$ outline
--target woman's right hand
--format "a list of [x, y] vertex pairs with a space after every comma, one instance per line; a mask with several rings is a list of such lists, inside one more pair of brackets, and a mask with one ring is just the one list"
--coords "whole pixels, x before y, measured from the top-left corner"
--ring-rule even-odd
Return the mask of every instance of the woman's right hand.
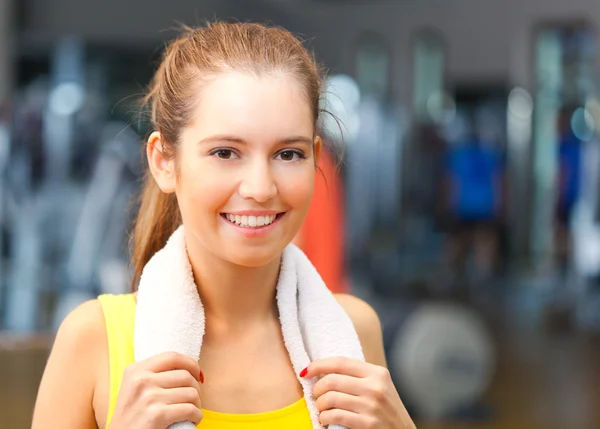
[[173, 352], [167, 352], [130, 365], [126, 368], [117, 401], [113, 418], [110, 425], [110, 429], [164, 429], [177, 422], [190, 421], [198, 425], [202, 418], [200, 395], [200, 382], [204, 381], [197, 361], [187, 356]]

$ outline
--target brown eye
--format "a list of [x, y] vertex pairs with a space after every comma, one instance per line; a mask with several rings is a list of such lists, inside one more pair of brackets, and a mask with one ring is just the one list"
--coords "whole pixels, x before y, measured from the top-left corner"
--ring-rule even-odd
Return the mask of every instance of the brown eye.
[[294, 162], [299, 160], [300, 159], [305, 159], [306, 157], [303, 152], [294, 150], [286, 150], [279, 153], [278, 156], [281, 160], [288, 162]]
[[218, 158], [225, 160], [231, 159], [233, 154], [231, 150], [227, 149], [220, 149], [214, 153], [218, 156]]
[[291, 151], [286, 151], [281, 153], [282, 160], [287, 161], [292, 161], [294, 158], [295, 153]]

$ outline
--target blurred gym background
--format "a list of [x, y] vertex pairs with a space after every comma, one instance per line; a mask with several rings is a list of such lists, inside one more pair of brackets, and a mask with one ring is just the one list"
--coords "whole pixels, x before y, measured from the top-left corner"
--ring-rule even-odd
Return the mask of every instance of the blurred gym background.
[[132, 218], [131, 208], [142, 169], [140, 147], [148, 126], [138, 119], [136, 99], [143, 93], [164, 45], [175, 33], [178, 21], [192, 26], [216, 18], [269, 22], [286, 27], [306, 40], [330, 74], [326, 104], [343, 122], [341, 130], [329, 119], [321, 124], [330, 142], [339, 144], [343, 130], [345, 158], [339, 176], [342, 207], [332, 210], [342, 229], [346, 277], [341, 287], [369, 301], [381, 315], [389, 366], [400, 394], [421, 428], [591, 429], [600, 427], [600, 136], [600, 3], [591, 0], [147, 0], [0, 0], [0, 429], [29, 428], [38, 384], [57, 325], [74, 306], [101, 293], [119, 293], [128, 291], [127, 234]]

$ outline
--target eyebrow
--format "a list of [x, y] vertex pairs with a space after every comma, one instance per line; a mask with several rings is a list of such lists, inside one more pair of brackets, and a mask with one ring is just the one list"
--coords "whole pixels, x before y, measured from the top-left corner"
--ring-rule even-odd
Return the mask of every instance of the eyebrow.
[[[247, 142], [241, 138], [235, 136], [229, 135], [215, 135], [204, 138], [197, 143], [199, 144], [203, 144], [219, 142], [229, 142], [241, 144], [247, 144]], [[277, 142], [278, 145], [283, 145], [287, 144], [298, 143], [305, 144], [311, 146], [313, 145], [313, 139], [303, 136], [293, 136], [284, 139]]]

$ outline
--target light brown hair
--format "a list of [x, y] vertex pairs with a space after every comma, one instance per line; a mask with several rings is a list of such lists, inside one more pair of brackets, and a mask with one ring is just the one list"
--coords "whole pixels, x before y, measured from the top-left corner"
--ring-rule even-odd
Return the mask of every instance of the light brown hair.
[[[281, 72], [293, 76], [301, 83], [311, 109], [316, 130], [321, 111], [320, 104], [322, 92], [322, 74], [313, 57], [296, 37], [286, 30], [253, 23], [237, 23], [215, 22], [199, 28], [185, 28], [184, 33], [167, 47], [144, 100], [144, 105], [149, 105], [151, 112], [150, 118], [153, 129], [161, 133], [163, 154], [172, 159], [176, 157], [182, 129], [190, 124], [192, 112], [200, 101], [197, 94], [204, 81], [221, 73], [233, 71], [259, 75]], [[132, 290], [136, 289], [144, 267], [153, 255], [165, 245], [167, 240], [182, 222], [175, 195], [162, 193], [151, 174], [147, 170], [132, 238], [132, 261], [133, 269]]]

